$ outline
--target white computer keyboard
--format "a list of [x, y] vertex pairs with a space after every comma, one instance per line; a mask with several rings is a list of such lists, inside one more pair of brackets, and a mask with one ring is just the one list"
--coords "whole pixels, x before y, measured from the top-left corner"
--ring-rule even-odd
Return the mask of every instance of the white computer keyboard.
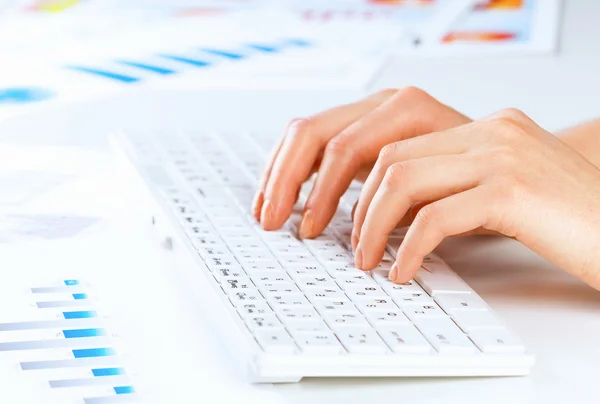
[[304, 377], [345, 376], [458, 376], [521, 375], [528, 374], [535, 360], [520, 340], [480, 297], [436, 255], [429, 255], [413, 281], [400, 285], [392, 283], [387, 276], [396, 249], [402, 241], [404, 232], [401, 228], [390, 235], [387, 255], [375, 270], [367, 272], [355, 268], [350, 246], [352, 222], [348, 213], [360, 194], [360, 184], [353, 184], [341, 201], [339, 210], [325, 232], [314, 240], [300, 240], [295, 236], [303, 201], [311, 186], [310, 181], [305, 185], [291, 218], [280, 231], [263, 231], [250, 213], [256, 183], [274, 139], [271, 135], [237, 133], [215, 134], [196, 132], [174, 133], [120, 133], [116, 143], [140, 176], [192, 261], [189, 284], [202, 293], [210, 293], [210, 310], [217, 314], [216, 328], [231, 339], [229, 344], [240, 352], [238, 358], [248, 367], [250, 379], [257, 382], [282, 382], [297, 381]]

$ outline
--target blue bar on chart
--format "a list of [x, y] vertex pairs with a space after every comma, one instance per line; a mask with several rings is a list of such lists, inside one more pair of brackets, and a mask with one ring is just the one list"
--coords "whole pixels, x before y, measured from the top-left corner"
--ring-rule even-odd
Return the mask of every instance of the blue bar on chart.
[[82, 66], [72, 65], [74, 66], [66, 66], [67, 69], [74, 71], [88, 74], [112, 80], [123, 83], [134, 83], [140, 81], [140, 78], [135, 77], [115, 72]]
[[87, 358], [98, 357], [111, 356], [116, 355], [115, 350], [111, 348], [89, 348], [85, 349], [79, 349], [71, 350], [75, 358]]
[[92, 369], [92, 372], [95, 377], [115, 376], [120, 375], [124, 375], [126, 371], [122, 368], [118, 367], [113, 367], [111, 368], [100, 368]]
[[88, 298], [88, 297], [86, 293], [76, 293], [72, 295], [75, 300], [83, 300]]
[[116, 394], [130, 394], [134, 393], [134, 389], [133, 386], [117, 386], [119, 387], [114, 387], [114, 390]]
[[278, 51], [278, 48], [273, 46], [264, 45], [254, 44], [248, 44], [247, 46], [250, 48], [263, 52], [269, 53], [273, 53]]
[[71, 319], [78, 319], [89, 318], [98, 317], [98, 315], [96, 311], [91, 310], [87, 310], [85, 311], [75, 311], [63, 312], [63, 314], [64, 318], [68, 320]]
[[152, 65], [149, 64], [125, 60], [116, 60], [117, 63], [128, 66], [148, 71], [162, 75], [168, 75], [176, 73], [176, 71], [171, 69], [160, 66]]
[[80, 281], [78, 280], [70, 279], [72, 280], [65, 280], [63, 281], [66, 286], [73, 286], [80, 285]]
[[83, 338], [96, 337], [107, 336], [106, 330], [101, 328], [88, 328], [86, 329], [79, 329], [63, 330], [63, 334], [67, 339], [76, 338]]
[[163, 58], [168, 59], [197, 67], [205, 67], [210, 66], [210, 63], [206, 61], [194, 59], [191, 58], [174, 55], [166, 54], [160, 54], [159, 56]]
[[228, 51], [206, 48], [199, 49], [203, 52], [214, 55], [226, 58], [231, 59], [237, 60], [242, 59], [246, 56], [245, 55]]

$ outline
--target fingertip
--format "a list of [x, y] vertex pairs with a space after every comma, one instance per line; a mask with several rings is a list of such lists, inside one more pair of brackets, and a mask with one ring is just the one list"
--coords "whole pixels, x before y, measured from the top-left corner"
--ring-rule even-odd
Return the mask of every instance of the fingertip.
[[415, 273], [418, 268], [419, 264], [415, 262], [409, 262], [403, 254], [398, 254], [396, 261], [394, 265], [396, 269], [394, 276], [390, 273], [390, 280], [394, 281], [395, 283], [400, 284], [406, 283], [413, 279]]
[[313, 232], [314, 222], [314, 218], [311, 209], [307, 209], [303, 214], [302, 219], [299, 226], [298, 233], [298, 237], [301, 239], [305, 239], [314, 237]]
[[353, 228], [351, 235], [351, 243], [353, 251], [356, 251], [358, 243], [359, 243], [359, 239], [356, 233], [356, 230]]
[[264, 202], [260, 214], [260, 223], [264, 230], [274, 230], [273, 216], [274, 210], [272, 202], [268, 199], [264, 199]]
[[261, 220], [261, 212], [263, 207], [264, 201], [264, 194], [262, 191], [258, 191], [255, 196], [252, 205], [252, 213], [255, 219], [260, 222]]

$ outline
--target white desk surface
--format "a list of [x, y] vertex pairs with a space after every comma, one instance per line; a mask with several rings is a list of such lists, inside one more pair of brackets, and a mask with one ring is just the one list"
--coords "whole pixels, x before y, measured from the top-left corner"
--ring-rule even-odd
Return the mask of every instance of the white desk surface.
[[[281, 385], [248, 385], [228, 368], [213, 349], [214, 335], [197, 324], [191, 340], [196, 341], [194, 353], [187, 352], [188, 373], [180, 376], [191, 384], [190, 388], [181, 387], [179, 397], [187, 397], [186, 402], [202, 402], [211, 387], [206, 385], [205, 375], [210, 374], [231, 389], [245, 395], [247, 402], [290, 403], [353, 403], [372, 402], [433, 403], [596, 403], [600, 401], [597, 385], [600, 366], [600, 294], [549, 264], [513, 241], [500, 239], [477, 238], [448, 240], [439, 248], [439, 253], [522, 337], [538, 358], [531, 376], [514, 378], [444, 379], [309, 379], [297, 384]], [[508, 106], [520, 108], [549, 129], [558, 129], [600, 114], [600, 27], [595, 18], [600, 14], [600, 2], [589, 0], [566, 0], [559, 55], [553, 56], [499, 58], [397, 59], [386, 68], [374, 87], [419, 86], [471, 116], [478, 117]], [[287, 120], [359, 96], [355, 93], [271, 92], [162, 94], [158, 96], [131, 95], [100, 103], [78, 106], [64, 113], [53, 111], [2, 123], [0, 139], [22, 143], [73, 144], [104, 149], [106, 131], [116, 125], [166, 127], [173, 125], [222, 129], [254, 129], [279, 130]], [[184, 310], [191, 323], [178, 325], [186, 331], [198, 316], [181, 301], [169, 300], [163, 303], [170, 309]], [[175, 296], [178, 285], [165, 283], [165, 290]], [[142, 248], [150, 254], [158, 246], [148, 243]], [[210, 402], [220, 402], [216, 395]]]

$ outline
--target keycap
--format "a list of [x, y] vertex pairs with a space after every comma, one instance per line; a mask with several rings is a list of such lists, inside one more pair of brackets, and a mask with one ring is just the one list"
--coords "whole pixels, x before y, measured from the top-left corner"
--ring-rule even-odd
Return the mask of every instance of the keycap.
[[430, 304], [426, 304], [420, 305], [419, 304], [407, 306], [402, 309], [403, 311], [411, 321], [416, 322], [424, 318], [436, 318], [440, 317], [444, 318], [448, 318], [447, 314], [442, 310], [439, 307], [434, 301]]
[[266, 314], [262, 315], [253, 315], [245, 317], [245, 322], [249, 329], [253, 332], [259, 329], [270, 328], [282, 328], [283, 326], [277, 317], [273, 314]]
[[333, 355], [342, 353], [344, 350], [342, 346], [334, 334], [327, 330], [314, 332], [301, 332], [293, 333], [294, 339], [300, 348], [301, 352], [307, 354], [331, 354]]
[[366, 311], [364, 314], [368, 321], [376, 328], [381, 327], [391, 327], [395, 326], [399, 324], [410, 324], [410, 322], [400, 309], [391, 309], [393, 310], [381, 311]]
[[491, 329], [477, 329], [470, 332], [469, 337], [483, 353], [502, 354], [513, 354], [524, 353], [526, 349], [524, 345], [518, 337], [513, 333], [504, 328], [495, 328]]
[[435, 301], [448, 313], [458, 310], [488, 310], [489, 306], [479, 297], [473, 294], [439, 294], [435, 296]]
[[342, 290], [336, 285], [335, 287], [325, 288], [310, 288], [305, 290], [305, 295], [313, 304], [317, 301], [342, 300], [346, 299], [346, 296]]
[[456, 326], [449, 321], [444, 319], [432, 319], [428, 321], [417, 323], [419, 330], [440, 354], [463, 355], [467, 355], [475, 353], [475, 347], [468, 337]]
[[504, 328], [504, 324], [500, 322], [496, 316], [489, 311], [485, 310], [456, 310], [451, 313], [453, 319], [464, 332], [469, 333], [473, 330], [483, 328]]
[[435, 305], [434, 301], [429, 295], [424, 292], [418, 292], [410, 294], [393, 294], [392, 299], [399, 307], [403, 308], [417, 305], [421, 306], [428, 305]]
[[367, 297], [365, 298], [352, 300], [359, 310], [364, 313], [371, 311], [386, 311], [395, 310], [397, 307], [392, 301], [390, 297], [378, 298]]
[[269, 305], [264, 301], [255, 301], [250, 303], [243, 303], [237, 306], [237, 310], [241, 317], [245, 319], [250, 316], [257, 316], [269, 314], [272, 314], [273, 312]]
[[431, 262], [424, 263], [415, 275], [414, 279], [431, 295], [435, 297], [437, 294], [444, 293], [471, 293], [471, 289], [446, 265], [440, 261], [435, 260]]
[[364, 327], [345, 327], [337, 329], [336, 333], [337, 336], [346, 349], [351, 353], [362, 354], [384, 354], [388, 351], [387, 347], [376, 332], [372, 328]]
[[288, 333], [283, 328], [276, 328], [274, 329], [259, 329], [254, 331], [254, 335], [257, 341], [264, 351], [268, 353], [289, 354], [294, 354], [297, 350], [296, 346]]
[[378, 329], [378, 333], [392, 351], [397, 354], [405, 354], [409, 353], [414, 354], [426, 354], [432, 351], [432, 347], [422, 334], [410, 323], [406, 323], [404, 324], [397, 324], [393, 326]]
[[228, 295], [234, 306], [238, 307], [240, 305], [248, 302], [261, 301], [265, 300], [261, 294], [260, 294], [258, 290], [254, 289], [247, 289], [243, 290], [235, 289], [231, 289], [228, 291]]
[[368, 323], [364, 316], [358, 312], [324, 312], [323, 316], [327, 324], [333, 329], [339, 329], [340, 327], [355, 326], [359, 325], [362, 326], [367, 326]]

